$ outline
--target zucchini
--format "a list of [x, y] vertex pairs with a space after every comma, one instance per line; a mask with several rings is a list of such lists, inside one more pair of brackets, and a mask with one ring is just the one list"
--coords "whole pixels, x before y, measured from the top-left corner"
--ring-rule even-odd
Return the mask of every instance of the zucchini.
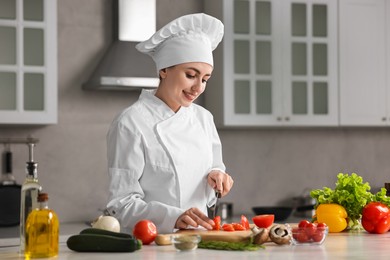
[[133, 252], [141, 248], [142, 243], [139, 239], [121, 237], [108, 235], [96, 234], [86, 234], [82, 234], [74, 235], [68, 238], [67, 243], [68, 248], [74, 251], [81, 252]]
[[115, 237], [126, 238], [135, 238], [130, 234], [124, 233], [120, 233], [106, 230], [95, 228], [88, 228], [81, 231], [80, 234], [89, 234], [106, 235]]

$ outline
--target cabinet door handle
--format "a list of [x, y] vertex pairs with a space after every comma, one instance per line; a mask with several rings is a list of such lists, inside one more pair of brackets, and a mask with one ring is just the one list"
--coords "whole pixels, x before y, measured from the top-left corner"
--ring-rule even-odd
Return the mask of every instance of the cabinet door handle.
[[277, 121], [281, 121], [282, 119], [282, 117], [278, 116], [277, 119]]
[[386, 121], [386, 117], [382, 117], [382, 121]]
[[291, 119], [289, 117], [285, 117], [285, 121], [289, 121]]

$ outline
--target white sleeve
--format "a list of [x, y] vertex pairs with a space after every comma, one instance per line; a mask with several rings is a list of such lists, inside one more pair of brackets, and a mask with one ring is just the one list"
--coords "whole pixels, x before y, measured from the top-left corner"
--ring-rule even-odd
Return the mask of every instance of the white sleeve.
[[[213, 163], [212, 168], [208, 171], [210, 172], [214, 170], [218, 170], [225, 173], [226, 169], [225, 165], [223, 162], [222, 149], [222, 145], [215, 125], [212, 116], [210, 122], [211, 139], [212, 145]], [[208, 204], [207, 202], [208, 207], [215, 204], [216, 199], [215, 195], [215, 191], [208, 185], [207, 184]]]
[[109, 181], [109, 200], [107, 206], [107, 212], [119, 220], [122, 228], [131, 230], [140, 219], [149, 219], [156, 225], [159, 233], [172, 233], [176, 220], [184, 211], [178, 208], [157, 202], [146, 203], [143, 199], [144, 193], [139, 183], [139, 179], [141, 178], [145, 164], [142, 140], [142, 136], [134, 131], [130, 131], [128, 127], [116, 122], [111, 126], [107, 136], [107, 150]]

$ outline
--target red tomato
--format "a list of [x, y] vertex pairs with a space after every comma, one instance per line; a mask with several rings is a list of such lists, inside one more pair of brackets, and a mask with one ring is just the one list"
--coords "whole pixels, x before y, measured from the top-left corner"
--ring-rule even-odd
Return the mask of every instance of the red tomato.
[[308, 236], [310, 237], [316, 233], [317, 227], [314, 223], [309, 223], [311, 222], [307, 223], [305, 227], [304, 228], [305, 231]]
[[153, 242], [155, 239], [157, 235], [157, 230], [155, 224], [149, 220], [141, 220], [135, 224], [133, 231], [133, 234], [136, 238], [141, 240], [143, 244], [143, 245], [147, 245]]
[[312, 223], [307, 220], [301, 220], [298, 225], [299, 228], [305, 228], [308, 224]]
[[317, 229], [320, 229], [325, 230], [327, 226], [326, 223], [317, 223]]
[[323, 238], [325, 235], [325, 230], [317, 229], [313, 235], [310, 237], [312, 238], [314, 242], [320, 242]]
[[262, 215], [258, 215], [252, 218], [253, 221], [256, 226], [260, 228], [267, 228], [271, 226], [274, 222], [274, 215], [272, 214], [264, 214]]
[[297, 227], [299, 228], [294, 228], [292, 232], [293, 232], [293, 236], [297, 241], [301, 243], [305, 243], [309, 241], [310, 239], [310, 238], [307, 234], [303, 228], [301, 228]]
[[242, 224], [238, 223], [232, 223], [232, 225], [235, 231], [242, 231], [246, 230], [244, 226]]
[[302, 232], [301, 231], [301, 229], [297, 227], [294, 227], [292, 230], [292, 232], [293, 238], [297, 240], [297, 237], [298, 233]]
[[222, 229], [225, 231], [235, 231], [233, 225], [232, 224], [228, 224], [226, 223], [222, 225]]
[[216, 216], [213, 220], [215, 224], [213, 227], [213, 230], [220, 230], [221, 228], [221, 218], [220, 216]]
[[241, 215], [241, 224], [246, 230], [250, 230], [250, 227], [248, 219], [245, 217], [247, 216]]

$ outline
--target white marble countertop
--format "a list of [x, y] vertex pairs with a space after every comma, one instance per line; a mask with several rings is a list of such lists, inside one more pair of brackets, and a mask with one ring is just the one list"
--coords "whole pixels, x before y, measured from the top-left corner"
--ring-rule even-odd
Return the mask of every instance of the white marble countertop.
[[[79, 253], [69, 250], [66, 245], [66, 240], [69, 235], [60, 235], [60, 251], [57, 259], [61, 260], [64, 259], [81, 260], [98, 259], [122, 260], [135, 259], [151, 260], [158, 259], [257, 259], [317, 259], [373, 259], [377, 260], [384, 259], [390, 259], [390, 232], [383, 234], [369, 234], [364, 231], [359, 232], [349, 232], [333, 233], [329, 234], [324, 243], [319, 246], [281, 246], [271, 243], [266, 243], [265, 248], [257, 251], [227, 251], [200, 249], [187, 252], [177, 252], [173, 246], [158, 246], [154, 244], [143, 246], [142, 249], [132, 253]], [[25, 259], [18, 254], [18, 241], [13, 238], [11, 239], [0, 239], [0, 241], [10, 240], [14, 240], [17, 244], [11, 243], [0, 245], [0, 259]], [[72, 234], [78, 233], [87, 225], [77, 224], [63, 224], [62, 227]]]

